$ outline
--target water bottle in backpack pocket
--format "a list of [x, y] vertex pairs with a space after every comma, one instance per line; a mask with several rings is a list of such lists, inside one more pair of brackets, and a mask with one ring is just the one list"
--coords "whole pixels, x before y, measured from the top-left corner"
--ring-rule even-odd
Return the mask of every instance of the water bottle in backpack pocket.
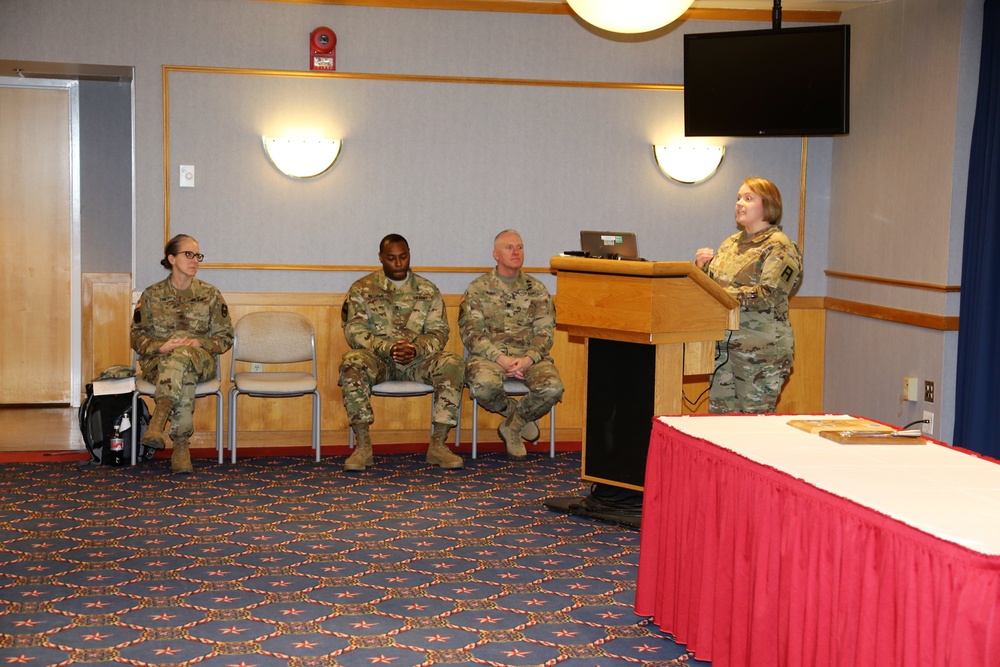
[[[131, 428], [137, 428], [137, 442], [141, 442], [142, 435], [150, 419], [150, 414], [145, 402], [140, 399], [137, 403], [138, 419], [132, 418], [132, 393], [104, 395], [94, 395], [92, 385], [88, 383], [86, 397], [79, 410], [79, 423], [84, 442], [91, 456], [83, 465], [125, 465], [131, 462]], [[155, 450], [137, 443], [137, 461], [152, 460]]]

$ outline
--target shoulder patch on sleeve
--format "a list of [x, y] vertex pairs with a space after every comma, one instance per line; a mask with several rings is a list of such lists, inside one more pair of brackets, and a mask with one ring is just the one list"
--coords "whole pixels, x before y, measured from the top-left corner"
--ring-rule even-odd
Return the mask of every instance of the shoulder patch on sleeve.
[[797, 278], [798, 272], [790, 263], [786, 263], [780, 275], [780, 278], [783, 283], [788, 284], [793, 283]]

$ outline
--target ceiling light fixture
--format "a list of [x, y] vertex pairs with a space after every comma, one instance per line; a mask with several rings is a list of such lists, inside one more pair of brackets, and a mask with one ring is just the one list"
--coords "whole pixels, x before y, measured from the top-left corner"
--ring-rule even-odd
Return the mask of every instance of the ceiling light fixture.
[[643, 33], [658, 29], [676, 20], [692, 5], [693, 0], [566, 0], [570, 7], [583, 20], [603, 30], [620, 33]]
[[269, 137], [262, 137], [266, 154], [274, 165], [283, 173], [291, 177], [303, 179], [317, 176], [328, 170], [336, 160], [341, 149], [342, 141], [333, 139]]

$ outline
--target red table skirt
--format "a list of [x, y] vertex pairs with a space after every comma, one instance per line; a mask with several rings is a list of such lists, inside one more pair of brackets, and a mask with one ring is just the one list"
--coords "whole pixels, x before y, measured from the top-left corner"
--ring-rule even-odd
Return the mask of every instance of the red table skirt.
[[913, 667], [919, 666], [1000, 667], [1000, 560], [947, 542], [703, 440], [655, 422], [647, 462], [635, 612], [647, 617], [714, 667], [832, 666]]

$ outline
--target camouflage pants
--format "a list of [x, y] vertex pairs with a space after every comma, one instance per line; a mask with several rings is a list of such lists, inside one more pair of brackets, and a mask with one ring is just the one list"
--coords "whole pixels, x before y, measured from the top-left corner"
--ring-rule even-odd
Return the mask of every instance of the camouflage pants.
[[374, 417], [370, 401], [371, 387], [383, 381], [416, 381], [434, 386], [432, 422], [456, 426], [463, 390], [464, 365], [461, 358], [451, 352], [442, 352], [414, 359], [410, 364], [402, 367], [367, 350], [353, 349], [345, 353], [341, 362], [339, 383], [342, 388], [345, 408], [351, 425], [360, 423], [373, 424]]
[[[784, 383], [791, 371], [793, 358], [792, 354], [787, 352], [788, 345], [784, 344], [778, 349], [774, 346], [745, 351], [731, 347], [728, 352], [728, 359], [715, 373], [709, 396], [709, 412], [713, 414], [741, 413], [752, 414], [772, 413], [776, 411], [776, 404]], [[726, 356], [725, 343], [721, 342], [720, 355]]]
[[[517, 411], [526, 422], [534, 422], [549, 412], [552, 406], [561, 400], [564, 388], [557, 369], [551, 361], [542, 360], [529, 367], [525, 373], [524, 382], [530, 392], [518, 401]], [[469, 386], [471, 396], [482, 406], [491, 412], [503, 414], [507, 408], [507, 395], [503, 388], [504, 372], [498, 364], [482, 357], [473, 356], [466, 360], [465, 383]]]
[[179, 440], [186, 441], [194, 432], [193, 416], [196, 383], [214, 378], [216, 373], [216, 359], [212, 354], [201, 348], [188, 346], [181, 346], [164, 355], [157, 356], [145, 361], [143, 367], [143, 378], [155, 385], [154, 401], [165, 397], [174, 405], [170, 417], [170, 438], [175, 441]]

